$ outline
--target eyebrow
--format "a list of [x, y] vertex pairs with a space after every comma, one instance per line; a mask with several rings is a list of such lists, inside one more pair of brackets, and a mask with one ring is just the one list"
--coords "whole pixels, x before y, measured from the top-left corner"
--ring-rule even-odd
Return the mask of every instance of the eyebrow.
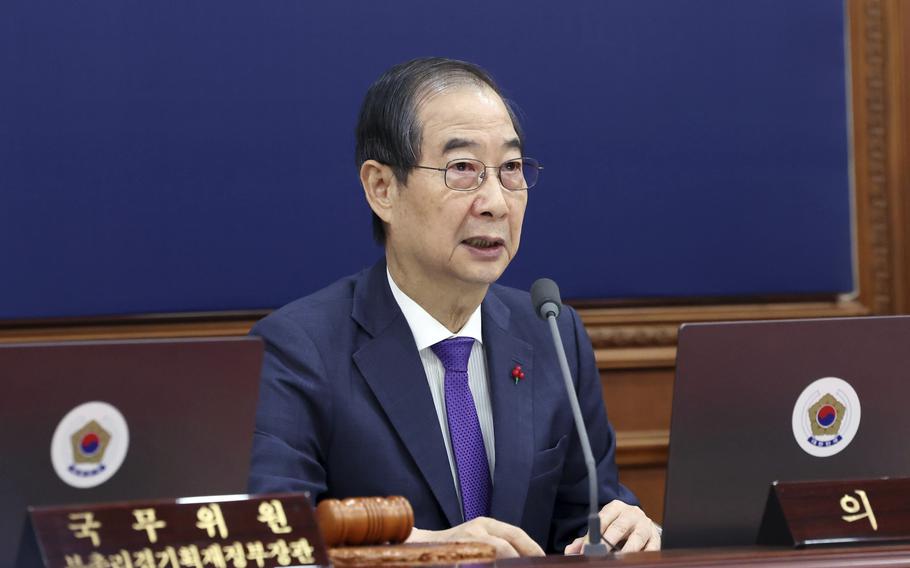
[[[447, 141], [443, 147], [443, 152], [444, 154], [452, 150], [470, 147], [476, 147], [480, 145], [477, 142], [469, 139], [457, 138], [452, 138]], [[503, 145], [506, 148], [513, 148], [521, 150], [521, 143], [518, 138], [514, 138], [506, 141]]]
[[476, 147], [480, 145], [476, 142], [468, 139], [458, 138], [453, 138], [448, 140], [445, 144], [443, 148], [443, 152], [444, 154], [452, 150], [457, 149], [469, 147]]
[[507, 148], [512, 148], [520, 150], [522, 149], [521, 141], [517, 138], [513, 138], [505, 142], [503, 146]]

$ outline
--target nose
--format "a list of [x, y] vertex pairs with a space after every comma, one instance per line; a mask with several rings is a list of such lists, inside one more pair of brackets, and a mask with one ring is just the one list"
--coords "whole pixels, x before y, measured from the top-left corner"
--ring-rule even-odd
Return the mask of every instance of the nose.
[[495, 218], [501, 218], [508, 214], [509, 210], [509, 204], [505, 194], [508, 190], [503, 187], [497, 174], [490, 175], [489, 169], [496, 169], [487, 167], [480, 175], [481, 184], [477, 189], [475, 194], [474, 207], [475, 213], [482, 216], [487, 216]]

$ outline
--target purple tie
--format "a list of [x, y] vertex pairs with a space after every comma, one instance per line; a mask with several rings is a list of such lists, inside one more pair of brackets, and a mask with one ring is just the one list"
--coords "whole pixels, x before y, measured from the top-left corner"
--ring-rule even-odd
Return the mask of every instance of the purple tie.
[[467, 337], [455, 337], [439, 342], [431, 347], [445, 368], [445, 401], [448, 427], [458, 475], [465, 521], [481, 516], [489, 516], [489, 511], [491, 488], [490, 472], [483, 439], [476, 410], [468, 381], [467, 366], [474, 339]]

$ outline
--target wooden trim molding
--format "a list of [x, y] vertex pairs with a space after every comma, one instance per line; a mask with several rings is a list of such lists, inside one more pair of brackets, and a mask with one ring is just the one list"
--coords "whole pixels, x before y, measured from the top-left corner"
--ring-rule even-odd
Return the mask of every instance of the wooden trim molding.
[[855, 174], [855, 204], [859, 300], [875, 314], [904, 313], [908, 306], [906, 284], [907, 245], [906, 240], [907, 213], [902, 205], [907, 200], [906, 169], [910, 163], [901, 148], [907, 125], [907, 101], [901, 94], [907, 92], [900, 73], [904, 46], [909, 32], [899, 16], [907, 7], [907, 0], [851, 0], [847, 2], [848, 11], [852, 83], [853, 151]]
[[658, 368], [673, 367], [678, 329], [681, 324], [698, 322], [839, 317], [847, 317], [871, 314], [869, 308], [854, 300], [845, 299], [833, 302], [809, 302], [656, 307], [638, 308], [581, 308], [579, 313], [591, 338], [599, 368], [603, 370], [612, 369], [654, 367]]
[[896, 244], [895, 256], [897, 281], [897, 313], [907, 313], [910, 309], [910, 0], [894, 1], [887, 18], [890, 40], [891, 63], [889, 70], [891, 130], [892, 134], [889, 138], [889, 174], [899, 207], [895, 207], [894, 224], [899, 232], [893, 240]]
[[637, 467], [662, 467], [666, 465], [668, 456], [669, 431], [664, 430], [648, 431], [617, 432], [617, 441], [616, 461], [619, 466], [624, 468]]
[[623, 348], [595, 349], [595, 359], [599, 370], [603, 371], [610, 370], [653, 368], [661, 368], [674, 369], [677, 350], [675, 346], [657, 347]]
[[103, 323], [99, 322], [83, 323], [31, 325], [18, 325], [14, 327], [0, 328], [0, 344], [11, 343], [62, 341], [119, 340], [172, 338], [241, 336], [246, 334], [258, 318], [246, 316], [234, 318], [219, 318], [211, 320], [202, 319], [173, 322], [149, 321], [127, 321], [116, 323]]

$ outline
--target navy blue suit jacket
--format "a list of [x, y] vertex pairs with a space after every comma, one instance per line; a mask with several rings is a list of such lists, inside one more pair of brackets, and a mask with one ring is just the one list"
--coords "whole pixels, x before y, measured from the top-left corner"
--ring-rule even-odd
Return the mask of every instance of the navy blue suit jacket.
[[[284, 307], [259, 322], [251, 332], [262, 337], [266, 346], [249, 484], [250, 492], [308, 490], [314, 499], [380, 495], [404, 495], [414, 507], [416, 527], [441, 530], [463, 522], [451, 472], [428, 382], [410, 329], [389, 288], [384, 261]], [[556, 552], [585, 531], [588, 497], [585, 468], [555, 352], [546, 323], [534, 315], [528, 293], [493, 284], [482, 304], [482, 325], [494, 424], [496, 461], [490, 516], [522, 528], [547, 551]], [[567, 307], [559, 318], [559, 326], [597, 463], [601, 505], [615, 498], [635, 504], [635, 497], [619, 483], [614, 459], [615, 439], [606, 415], [591, 344], [575, 311]], [[516, 385], [510, 374], [519, 363], [526, 377]]]

